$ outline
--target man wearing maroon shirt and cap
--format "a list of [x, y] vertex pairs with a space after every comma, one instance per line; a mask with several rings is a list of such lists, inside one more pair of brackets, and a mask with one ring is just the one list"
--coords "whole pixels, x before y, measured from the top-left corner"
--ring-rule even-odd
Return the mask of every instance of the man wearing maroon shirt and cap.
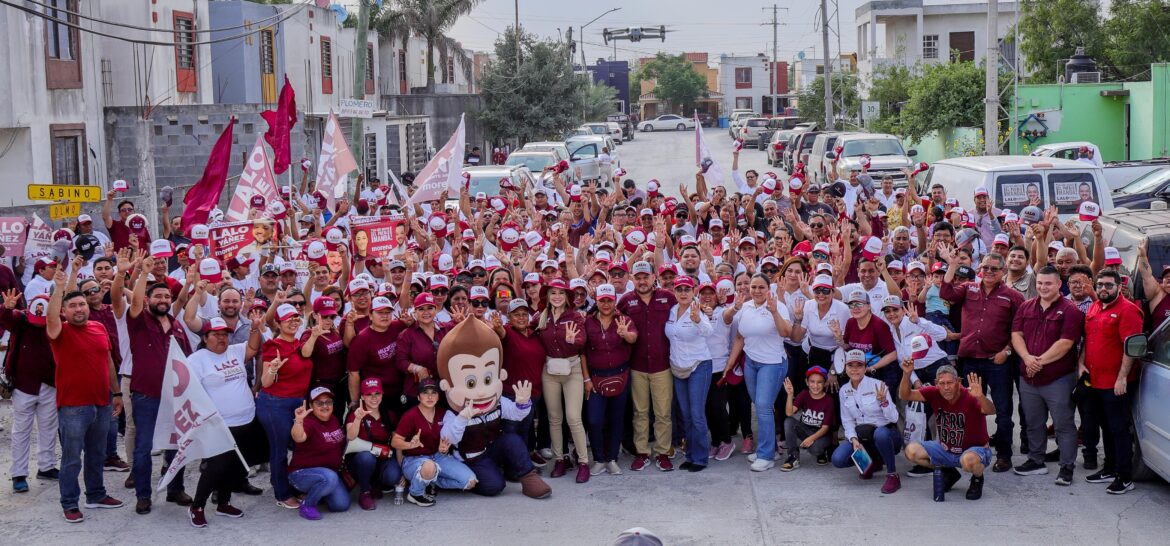
[[54, 480], [58, 478], [56, 449], [58, 422], [56, 402], [55, 374], [56, 366], [45, 331], [45, 319], [49, 298], [45, 294], [31, 300], [27, 312], [15, 309], [22, 299], [19, 289], [12, 288], [3, 293], [3, 305], [0, 309], [0, 325], [11, 333], [4, 363], [4, 376], [12, 382], [13, 430], [11, 441], [12, 457], [11, 474], [14, 492], [20, 493], [27, 492], [28, 460], [31, 448], [32, 420], [36, 419], [38, 444], [37, 458], [39, 478]]
[[655, 436], [654, 452], [656, 464], [661, 471], [674, 470], [667, 453], [671, 450], [671, 406], [673, 398], [673, 379], [669, 363], [669, 342], [665, 333], [665, 325], [669, 317], [671, 308], [677, 303], [672, 291], [656, 288], [653, 266], [644, 260], [633, 264], [634, 291], [624, 295], [618, 302], [618, 311], [630, 318], [638, 334], [630, 361], [631, 369], [630, 391], [634, 406], [633, 425], [634, 444], [637, 452], [630, 469], [637, 471], [643, 470], [649, 463], [651, 454], [649, 443], [649, 413], [653, 404]]
[[[131, 231], [126, 223], [129, 217], [135, 213], [135, 206], [131, 200], [123, 200], [117, 204], [118, 218], [111, 217], [111, 209], [118, 192], [111, 189], [107, 194], [107, 199], [103, 202], [102, 215], [103, 221], [113, 243], [116, 251], [129, 246]], [[139, 236], [138, 245], [141, 250], [148, 250], [150, 239], [149, 235]]]
[[348, 348], [347, 362], [348, 378], [348, 389], [354, 410], [359, 399], [360, 380], [371, 377], [377, 377], [381, 382], [383, 390], [382, 411], [399, 415], [407, 405], [403, 398], [403, 374], [396, 367], [394, 359], [398, 340], [402, 331], [408, 327], [409, 323], [393, 319], [393, 311], [391, 302], [383, 296], [372, 299], [368, 326], [359, 332], [352, 340]]

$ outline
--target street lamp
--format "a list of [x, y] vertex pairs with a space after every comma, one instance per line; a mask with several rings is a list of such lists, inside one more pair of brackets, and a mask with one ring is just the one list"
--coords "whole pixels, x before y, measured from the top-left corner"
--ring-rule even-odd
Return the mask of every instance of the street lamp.
[[586, 65], [587, 65], [586, 56], [584, 50], [584, 40], [585, 38], [584, 29], [601, 18], [608, 14], [622, 9], [621, 7], [617, 7], [604, 12], [587, 23], [580, 27], [581, 52], [582, 60], [582, 70], [587, 70]]

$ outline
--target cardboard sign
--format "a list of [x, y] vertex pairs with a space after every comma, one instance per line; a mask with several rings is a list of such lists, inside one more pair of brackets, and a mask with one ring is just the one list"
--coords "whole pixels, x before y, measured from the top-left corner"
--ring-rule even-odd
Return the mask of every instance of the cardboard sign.
[[255, 239], [252, 220], [218, 225], [209, 229], [211, 256], [223, 263], [234, 257], [247, 248], [254, 246]]
[[351, 242], [352, 256], [379, 257], [389, 254], [398, 246], [399, 238], [405, 241], [405, 224], [403, 220], [386, 217], [356, 216], [351, 218], [350, 223], [352, 233]]
[[24, 252], [27, 235], [27, 222], [25, 218], [21, 217], [0, 217], [0, 245], [4, 250], [4, 256], [20, 256]]

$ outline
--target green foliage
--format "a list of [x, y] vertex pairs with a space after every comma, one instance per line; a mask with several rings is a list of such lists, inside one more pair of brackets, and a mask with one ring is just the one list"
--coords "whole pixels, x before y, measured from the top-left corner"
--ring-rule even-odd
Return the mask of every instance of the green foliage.
[[919, 68], [900, 65], [888, 65], [874, 71], [870, 87], [868, 100], [880, 102], [881, 117], [870, 122], [870, 129], [875, 132], [898, 134], [902, 133], [901, 121], [899, 112], [901, 105], [909, 100], [912, 90], [912, 85], [915, 79], [914, 73]]
[[[572, 72], [567, 45], [549, 40], [539, 40], [532, 34], [518, 34], [510, 27], [506, 34], [495, 43], [495, 60], [485, 67], [480, 83], [484, 104], [483, 109], [475, 114], [487, 133], [490, 139], [517, 138], [521, 144], [529, 141], [563, 136], [565, 132], [581, 123], [589, 86], [587, 78]], [[517, 66], [515, 55], [517, 39], [521, 46], [521, 66]]]
[[407, 27], [415, 34], [424, 39], [427, 45], [426, 50], [427, 77], [426, 90], [433, 92], [435, 84], [435, 74], [434, 49], [438, 48], [445, 67], [448, 55], [455, 54], [462, 56], [466, 68], [470, 61], [460, 52], [456, 51], [455, 41], [444, 34], [460, 17], [468, 13], [483, 0], [397, 0], [399, 10]]
[[608, 85], [602, 84], [594, 84], [596, 85], [587, 86], [582, 90], [583, 94], [584, 112], [584, 121], [606, 121], [606, 116], [616, 111], [615, 104], [618, 94], [618, 90]]
[[1084, 47], [1087, 55], [1095, 59], [1104, 72], [1113, 78], [1118, 75], [1106, 53], [1106, 38], [1105, 23], [1101, 14], [1099, 0], [1022, 0], [1019, 22], [1021, 40], [1019, 51], [1026, 63], [1024, 67], [1032, 83], [1055, 83], [1064, 73], [1064, 64], [1074, 53], [1078, 46]]
[[932, 131], [960, 127], [979, 127], [983, 125], [985, 76], [984, 69], [972, 62], [957, 62], [926, 65], [921, 76], [912, 81], [912, 90], [908, 101], [901, 113], [900, 125], [904, 136], [916, 141]]
[[689, 111], [694, 107], [696, 99], [708, 96], [706, 79], [693, 69], [691, 62], [682, 54], [676, 56], [658, 53], [654, 59], [646, 64], [638, 71], [637, 80], [652, 79], [656, 82], [653, 92], [656, 98], [667, 103], [669, 112], [675, 106], [680, 107], [683, 112]]
[[[858, 117], [860, 110], [860, 101], [857, 75], [852, 73], [832, 73], [832, 91], [834, 99], [834, 117], [840, 126], [842, 121], [853, 124]], [[806, 120], [819, 122], [823, 124], [825, 117], [824, 94], [824, 76], [820, 75], [799, 93], [798, 106], [800, 117]]]
[[1107, 39], [1104, 48], [1106, 56], [1119, 78], [1128, 78], [1137, 76], [1148, 70], [1151, 63], [1165, 62], [1170, 61], [1170, 37], [1166, 34], [1170, 26], [1170, 0], [1113, 0], [1110, 9], [1110, 19], [1105, 22], [1103, 33]]

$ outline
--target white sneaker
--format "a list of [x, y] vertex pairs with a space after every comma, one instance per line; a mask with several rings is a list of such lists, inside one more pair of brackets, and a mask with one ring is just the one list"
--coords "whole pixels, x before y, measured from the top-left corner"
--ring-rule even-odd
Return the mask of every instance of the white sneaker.
[[621, 475], [622, 473], [621, 469], [616, 460], [612, 460], [605, 464], [607, 472], [612, 475]]
[[775, 464], [773, 461], [760, 459], [753, 462], [750, 466], [750, 470], [756, 472], [762, 472], [767, 470], [773, 468]]
[[553, 451], [549, 448], [544, 448], [539, 451], [539, 454], [547, 461], [554, 461]]
[[607, 466], [604, 462], [596, 461], [591, 465], [590, 474], [592, 476], [596, 476], [601, 474], [607, 471]]
[[[747, 460], [750, 462], [754, 462], [758, 459], [755, 453], [752, 453], [747, 456]], [[774, 454], [773, 461], [778, 461], [782, 459], [782, 454], [778, 451]]]

